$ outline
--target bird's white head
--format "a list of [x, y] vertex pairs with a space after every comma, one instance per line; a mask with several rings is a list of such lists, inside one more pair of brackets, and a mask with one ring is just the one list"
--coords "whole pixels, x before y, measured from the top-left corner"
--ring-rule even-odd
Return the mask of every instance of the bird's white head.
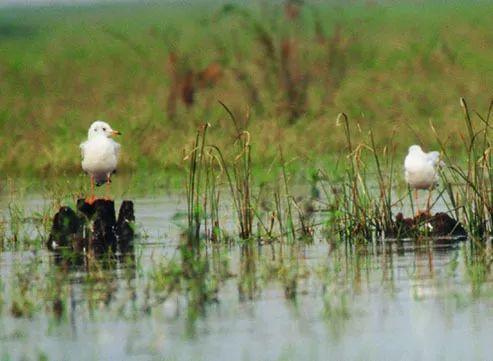
[[414, 153], [423, 153], [423, 152], [422, 148], [418, 145], [411, 145], [409, 148], [408, 152], [411, 154]]
[[109, 124], [103, 121], [99, 120], [93, 122], [90, 127], [88, 133], [88, 139], [90, 139], [101, 136], [110, 137], [121, 134], [119, 131], [113, 130]]

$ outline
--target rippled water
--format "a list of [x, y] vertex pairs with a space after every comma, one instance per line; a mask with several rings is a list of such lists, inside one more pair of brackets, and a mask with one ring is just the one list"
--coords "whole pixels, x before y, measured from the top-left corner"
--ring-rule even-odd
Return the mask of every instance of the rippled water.
[[[36, 244], [0, 252], [1, 307], [0, 330], [0, 360], [40, 359], [61, 360], [325, 360], [482, 360], [490, 358], [493, 329], [493, 285], [490, 271], [491, 255], [488, 248], [477, 262], [468, 242], [437, 247], [425, 241], [417, 247], [413, 244], [377, 244], [359, 248], [340, 245], [321, 239], [310, 245], [283, 245], [208, 247], [202, 257], [209, 259], [208, 277], [199, 285], [214, 289], [207, 302], [198, 305], [193, 294], [193, 280], [171, 293], [156, 292], [151, 275], [172, 260], [180, 261], [181, 257], [178, 249], [181, 220], [177, 216], [185, 207], [179, 195], [160, 196], [134, 198], [140, 238], [135, 246], [135, 261], [122, 261], [107, 267], [102, 263], [86, 263], [68, 270], [55, 264], [53, 255]], [[30, 280], [27, 297], [35, 306], [29, 315], [16, 315], [12, 306], [26, 278]], [[28, 209], [43, 209], [45, 202], [39, 197], [29, 197]], [[61, 316], [54, 309], [58, 297], [63, 301]]]

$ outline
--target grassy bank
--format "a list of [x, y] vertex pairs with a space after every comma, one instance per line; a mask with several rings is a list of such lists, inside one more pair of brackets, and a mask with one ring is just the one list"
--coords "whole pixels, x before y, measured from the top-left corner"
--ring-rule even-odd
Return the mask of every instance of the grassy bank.
[[403, 153], [411, 143], [420, 142], [426, 150], [438, 146], [429, 124], [433, 122], [445, 147], [453, 151], [461, 146], [458, 141], [465, 132], [458, 97], [467, 97], [472, 109], [484, 109], [490, 101], [493, 77], [490, 62], [493, 55], [489, 16], [493, 6], [486, 3], [437, 5], [389, 4], [376, 2], [370, 5], [357, 3], [347, 6], [308, 4], [301, 7], [283, 4], [246, 7], [218, 3], [187, 5], [53, 7], [34, 9], [10, 9], [0, 14], [0, 170], [5, 175], [75, 174], [80, 172], [78, 144], [85, 138], [88, 126], [95, 119], [105, 119], [123, 133], [122, 170], [143, 171], [150, 169], [184, 169], [184, 148], [190, 150], [198, 124], [210, 122], [209, 141], [224, 149], [231, 147], [237, 134], [218, 99], [227, 105], [255, 141], [251, 150], [254, 167], [265, 167], [277, 158], [281, 146], [286, 159], [297, 159], [299, 164], [326, 167], [345, 147], [344, 131], [336, 125], [336, 115], [344, 110], [352, 121], [361, 125], [361, 134], [354, 134], [355, 142], [365, 137], [371, 125], [377, 146], [387, 144], [390, 138]]

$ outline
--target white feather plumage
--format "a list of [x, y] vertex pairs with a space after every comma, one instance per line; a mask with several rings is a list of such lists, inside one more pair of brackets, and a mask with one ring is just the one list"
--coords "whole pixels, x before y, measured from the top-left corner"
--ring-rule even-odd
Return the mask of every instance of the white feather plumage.
[[419, 145], [412, 145], [409, 150], [404, 162], [405, 178], [410, 187], [416, 189], [432, 189], [437, 183], [439, 178], [438, 173], [438, 168], [440, 164], [439, 152], [435, 151], [425, 153]]
[[103, 184], [110, 180], [111, 174], [116, 170], [118, 162], [120, 146], [117, 142], [110, 138], [114, 134], [118, 134], [108, 124], [102, 121], [95, 121], [88, 130], [88, 139], [80, 145], [82, 160], [82, 167], [85, 172], [94, 177], [97, 185]]

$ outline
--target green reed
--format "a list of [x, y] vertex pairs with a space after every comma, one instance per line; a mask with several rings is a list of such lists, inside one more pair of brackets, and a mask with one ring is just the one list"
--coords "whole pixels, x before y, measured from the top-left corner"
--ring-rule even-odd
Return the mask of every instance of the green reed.
[[205, 124], [198, 129], [192, 151], [185, 157], [189, 164], [186, 192], [187, 198], [187, 212], [189, 240], [197, 246], [201, 236], [202, 225], [205, 233], [205, 238], [214, 241], [218, 241], [224, 236], [220, 227], [221, 181], [225, 175], [227, 188], [229, 189], [239, 227], [239, 238], [244, 239], [250, 239], [253, 235], [253, 221], [254, 215], [252, 203], [251, 174], [251, 146], [250, 133], [245, 130], [241, 130], [233, 114], [225, 105], [221, 103], [234, 123], [237, 133], [234, 143], [234, 155], [232, 160], [226, 158], [223, 151], [219, 147], [207, 143], [207, 130], [211, 125]]
[[493, 227], [493, 161], [491, 153], [492, 149], [492, 144], [490, 140], [491, 118], [493, 107], [493, 100], [490, 104], [486, 116], [474, 111], [474, 119], [465, 99], [461, 98], [460, 103], [464, 113], [466, 135], [461, 136], [466, 155], [466, 163], [464, 168], [448, 153], [446, 145], [438, 135], [434, 127], [433, 129], [447, 164], [447, 171], [442, 174], [445, 181], [446, 192], [448, 197], [449, 206], [459, 220], [464, 223], [469, 234], [473, 240], [479, 240], [492, 233]]
[[[380, 150], [376, 146], [372, 130], [368, 130], [368, 141], [354, 145], [352, 138], [352, 131], [349, 120], [346, 114], [342, 113], [338, 116], [337, 124], [342, 126], [345, 134], [347, 149], [347, 154], [344, 165], [345, 171], [341, 187], [333, 192], [334, 201], [340, 211], [338, 219], [335, 219], [337, 232], [342, 240], [352, 241], [354, 239], [372, 240], [378, 238], [384, 237], [386, 232], [394, 228], [394, 222], [392, 216], [392, 197], [394, 166], [394, 148], [392, 143]], [[357, 129], [361, 132], [359, 125]]]
[[250, 133], [246, 130], [240, 128], [239, 124], [236, 118], [229, 108], [221, 102], [221, 104], [235, 125], [236, 135], [234, 142], [235, 154], [232, 161], [227, 161], [222, 150], [218, 146], [211, 145], [211, 147], [216, 153], [227, 180], [227, 185], [229, 189], [240, 230], [239, 231], [240, 238], [245, 240], [253, 237], [253, 222], [254, 216], [252, 194], [252, 180], [251, 141]]
[[221, 235], [219, 223], [219, 206], [220, 192], [217, 184], [219, 175], [217, 172], [219, 162], [214, 156], [212, 151], [207, 148], [207, 130], [211, 125], [205, 122], [198, 130], [190, 153], [186, 155], [185, 159], [189, 161], [188, 174], [186, 186], [187, 209], [188, 231], [188, 240], [193, 246], [197, 246], [201, 237], [201, 231], [202, 225], [207, 238], [217, 240]]
[[[220, 222], [221, 210], [226, 209], [222, 193], [225, 189], [229, 191], [228, 204], [232, 204], [234, 217], [238, 226], [238, 237], [242, 240], [250, 240], [255, 238], [259, 241], [282, 239], [286, 237], [290, 243], [298, 239], [312, 240], [314, 232], [312, 198], [306, 201], [298, 200], [291, 194], [290, 177], [282, 151], [279, 151], [280, 159], [278, 180], [272, 190], [265, 193], [261, 187], [257, 187], [254, 195], [252, 176], [252, 141], [250, 133], [241, 126], [234, 115], [227, 106], [221, 103], [233, 122], [236, 135], [231, 148], [224, 150], [215, 145], [208, 143], [207, 130], [211, 125], [206, 124], [200, 127], [196, 135], [192, 151], [184, 158], [189, 162], [186, 192], [187, 200], [188, 238], [192, 245], [198, 246], [201, 238], [216, 242], [231, 239], [226, 237]], [[273, 207], [266, 213], [259, 206], [271, 200]], [[255, 219], [257, 226], [254, 230]]]

